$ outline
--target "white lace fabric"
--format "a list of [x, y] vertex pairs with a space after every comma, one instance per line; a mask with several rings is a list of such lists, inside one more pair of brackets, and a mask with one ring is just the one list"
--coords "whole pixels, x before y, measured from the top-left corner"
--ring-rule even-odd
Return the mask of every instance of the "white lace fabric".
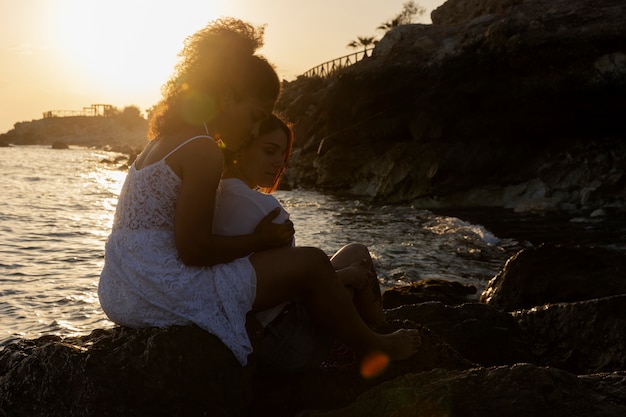
[[181, 181], [164, 160], [138, 170], [132, 165], [121, 191], [111, 233], [106, 243], [104, 267], [100, 277], [98, 292], [101, 305], [108, 317], [117, 324], [135, 328], [156, 326], [181, 325], [193, 323], [219, 337], [233, 353], [242, 365], [247, 364], [247, 357], [253, 350], [245, 328], [245, 316], [251, 309], [256, 290], [256, 278], [254, 270], [247, 257], [232, 262], [211, 267], [193, 267], [185, 265], [179, 258], [174, 241], [174, 214], [177, 195]]

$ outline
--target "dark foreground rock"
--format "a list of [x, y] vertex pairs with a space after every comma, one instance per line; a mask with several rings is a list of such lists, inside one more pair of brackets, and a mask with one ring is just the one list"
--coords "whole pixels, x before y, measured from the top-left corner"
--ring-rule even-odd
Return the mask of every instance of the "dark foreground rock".
[[548, 303], [571, 302], [620, 294], [626, 294], [626, 254], [622, 252], [603, 248], [593, 248], [577, 246], [549, 245], [541, 245], [537, 247], [524, 249], [508, 260], [503, 269], [489, 283], [481, 296], [481, 301], [502, 310], [509, 311], [520, 309], [526, 309]]
[[413, 283], [410, 285], [391, 288], [385, 291], [383, 299], [383, 308], [389, 309], [401, 306], [407, 304], [415, 304], [427, 301], [440, 301], [449, 305], [457, 305], [470, 301], [470, 297], [474, 296], [477, 291], [476, 287], [456, 282], [439, 279], [428, 279]]
[[387, 311], [387, 318], [410, 317], [414, 321], [431, 330], [465, 357], [475, 363], [484, 366], [490, 366], [532, 361], [531, 352], [517, 323], [511, 315], [484, 304], [478, 303], [467, 303], [453, 307], [440, 302], [423, 302], [419, 304], [406, 305]]
[[626, 295], [615, 296], [572, 303], [549, 304], [542, 307], [518, 311], [513, 314], [520, 328], [535, 363], [553, 366], [578, 374], [583, 374], [609, 371], [626, 370], [626, 307]]
[[[192, 326], [161, 329], [146, 329], [136, 330], [121, 328], [94, 331], [90, 336], [62, 339], [55, 336], [43, 337], [32, 341], [26, 340], [8, 346], [0, 353], [0, 410], [7, 416], [122, 416], [245, 415], [251, 394], [250, 371], [241, 367], [230, 351], [214, 336]], [[215, 410], [221, 410], [221, 414], [211, 414]]]
[[418, 374], [410, 374], [381, 385], [369, 391], [348, 407], [328, 412], [307, 412], [300, 415], [304, 417], [370, 417], [392, 416], [396, 417], [501, 416], [513, 417], [544, 416], [558, 417], [587, 416], [619, 416], [626, 412], [626, 406], [622, 398], [616, 400], [611, 390], [623, 390], [626, 379], [626, 374], [616, 375], [593, 375], [583, 379], [554, 368], [543, 368], [530, 364], [519, 364], [512, 366], [478, 368], [461, 371], [435, 370]]
[[379, 377], [367, 379], [360, 376], [359, 364], [350, 352], [339, 345], [324, 366], [308, 373], [280, 377], [259, 375], [254, 371], [254, 356], [248, 366], [242, 367], [227, 348], [215, 337], [193, 326], [178, 326], [162, 329], [151, 328], [138, 330], [122, 328], [95, 331], [88, 336], [62, 339], [53, 335], [33, 340], [24, 340], [7, 346], [0, 354], [0, 415], [7, 416], [208, 416], [247, 416], [252, 415], [291, 416], [303, 409], [332, 409], [350, 404], [359, 394], [379, 383], [410, 372], [419, 372], [436, 368], [451, 369], [467, 369], [474, 366], [433, 333], [414, 324], [389, 321], [381, 331], [393, 331], [401, 326], [420, 328], [422, 336], [420, 354], [410, 359], [391, 364]]
[[[509, 312], [488, 303], [454, 301], [450, 304], [439, 301], [453, 293], [461, 296], [467, 289], [437, 281], [435, 285], [424, 285], [418, 299], [404, 298], [405, 303], [386, 310], [386, 322], [376, 330], [386, 333], [402, 327], [418, 328], [421, 339], [419, 351], [411, 359], [391, 363], [380, 375], [364, 377], [362, 365], [348, 348], [338, 344], [323, 366], [306, 373], [287, 375], [262, 375], [255, 368], [254, 354], [244, 368], [218, 339], [193, 326], [135, 330], [123, 328], [93, 331], [89, 336], [66, 338], [48, 336], [33, 340], [23, 340], [5, 347], [0, 353], [0, 416], [278, 416], [312, 415], [329, 416], [524, 416], [529, 415], [622, 417], [626, 411], [626, 294], [595, 298], [570, 302], [551, 303], [554, 287], [544, 286], [534, 290], [533, 307]], [[593, 258], [598, 250], [560, 247], [552, 250], [552, 263], [559, 264], [576, 256]], [[581, 294], [597, 279], [595, 275], [559, 283]], [[533, 258], [517, 255], [498, 276], [511, 277], [505, 270], [520, 262], [520, 271], [532, 271]], [[414, 295], [417, 285], [389, 292], [394, 303], [398, 302], [397, 293]], [[511, 298], [517, 287], [501, 284], [499, 291]], [[606, 269], [611, 270], [611, 258], [603, 252]], [[545, 280], [556, 280], [556, 274], [547, 274]], [[520, 285], [534, 285], [528, 277]]]

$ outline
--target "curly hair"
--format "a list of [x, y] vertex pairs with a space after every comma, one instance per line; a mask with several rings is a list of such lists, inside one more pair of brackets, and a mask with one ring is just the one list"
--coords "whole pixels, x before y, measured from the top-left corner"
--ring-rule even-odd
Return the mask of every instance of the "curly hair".
[[163, 99], [157, 104], [151, 118], [148, 131], [150, 139], [172, 133], [189, 126], [200, 126], [218, 116], [219, 100], [226, 91], [231, 92], [236, 99], [254, 97], [265, 101], [277, 99], [280, 89], [280, 82], [275, 70], [267, 60], [255, 52], [263, 45], [264, 26], [255, 27], [250, 24], [234, 18], [223, 18], [212, 22], [186, 39], [173, 75], [162, 88]]

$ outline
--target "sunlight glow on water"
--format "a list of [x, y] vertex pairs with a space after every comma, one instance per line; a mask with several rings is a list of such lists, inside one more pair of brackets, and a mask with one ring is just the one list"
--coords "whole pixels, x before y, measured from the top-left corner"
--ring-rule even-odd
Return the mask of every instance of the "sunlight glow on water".
[[[0, 188], [0, 347], [18, 338], [34, 338], [44, 334], [72, 335], [86, 334], [95, 329], [112, 326], [101, 310], [97, 296], [98, 277], [103, 264], [104, 244], [111, 227], [117, 200], [126, 172], [105, 161], [118, 155], [103, 151], [78, 148], [55, 150], [41, 146], [16, 146], [0, 149], [0, 170], [3, 179]], [[358, 242], [366, 244], [370, 249], [384, 287], [432, 278], [455, 280], [482, 288], [488, 279], [492, 278], [512, 252], [486, 229], [453, 218], [437, 216], [429, 212], [408, 206], [375, 206], [352, 199], [339, 199], [312, 191], [277, 191], [276, 196], [290, 213], [296, 228], [297, 245], [321, 247], [330, 255], [347, 243]]]
[[103, 245], [111, 225], [118, 193], [126, 173], [101, 161], [110, 157], [110, 153], [84, 149], [52, 150], [47, 147], [27, 146], [0, 149], [0, 169], [5, 180], [1, 186], [2, 200], [0, 210], [0, 340], [17, 336], [36, 336], [43, 332], [69, 335], [83, 333], [97, 327], [111, 326], [100, 310], [96, 292], [99, 273], [103, 263]]

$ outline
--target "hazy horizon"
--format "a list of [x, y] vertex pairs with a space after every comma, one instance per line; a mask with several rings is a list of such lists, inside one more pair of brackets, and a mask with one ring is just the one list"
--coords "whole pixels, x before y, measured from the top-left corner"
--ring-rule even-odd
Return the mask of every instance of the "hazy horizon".
[[[170, 75], [184, 39], [210, 21], [223, 16], [237, 17], [256, 25], [265, 25], [265, 45], [259, 52], [272, 62], [283, 79], [292, 80], [309, 69], [322, 63], [357, 51], [346, 46], [360, 36], [381, 38], [384, 33], [376, 28], [396, 16], [408, 0], [384, 2], [369, 0], [347, 0], [340, 2], [295, 2], [286, 0], [237, 0], [221, 1], [179, 0], [176, 4], [143, 0], [111, 0], [105, 3], [93, 0], [0, 0], [0, 104], [0, 133], [6, 133], [16, 123], [42, 118], [43, 112], [51, 110], [78, 110], [96, 103], [110, 104], [121, 109], [132, 104], [144, 111], [160, 99], [160, 88]], [[445, 0], [423, 0], [415, 2], [426, 9], [426, 13], [414, 20], [421, 23], [430, 23], [430, 12], [442, 4]]]

